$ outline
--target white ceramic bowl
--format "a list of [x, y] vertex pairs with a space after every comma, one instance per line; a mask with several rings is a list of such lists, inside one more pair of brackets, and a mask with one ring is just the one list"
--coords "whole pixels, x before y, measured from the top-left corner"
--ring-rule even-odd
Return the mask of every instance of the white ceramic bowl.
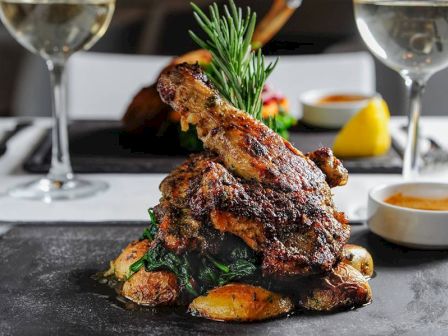
[[368, 202], [368, 225], [371, 231], [389, 241], [398, 244], [414, 248], [429, 249], [448, 249], [448, 211], [419, 210], [395, 206], [384, 202], [385, 199], [397, 193], [401, 193], [407, 196], [413, 196], [439, 199], [448, 197], [448, 183], [441, 183], [419, 182], [417, 183], [404, 183], [380, 186], [376, 187], [370, 191]]
[[[377, 94], [368, 95], [363, 93], [355, 92], [339, 92], [335, 90], [314, 90], [303, 93], [300, 97], [303, 113], [302, 120], [306, 123], [310, 125], [327, 128], [340, 128], [346, 124], [350, 119], [354, 115], [367, 105], [368, 101]], [[323, 104], [318, 102], [323, 98], [335, 95], [340, 96], [340, 95], [365, 97], [365, 99], [353, 101], [328, 103]]]

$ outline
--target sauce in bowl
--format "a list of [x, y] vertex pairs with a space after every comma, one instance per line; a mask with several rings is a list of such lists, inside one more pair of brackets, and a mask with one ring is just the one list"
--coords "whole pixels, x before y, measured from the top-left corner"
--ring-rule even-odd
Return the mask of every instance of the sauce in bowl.
[[421, 210], [444, 211], [448, 211], [448, 198], [443, 198], [437, 199], [420, 197], [410, 196], [403, 195], [402, 193], [397, 193], [388, 197], [383, 201], [389, 204], [401, 207]]
[[348, 103], [364, 101], [364, 100], [368, 99], [368, 97], [360, 95], [329, 95], [327, 96], [321, 97], [317, 102], [317, 104], [322, 105], [328, 104], [343, 103]]

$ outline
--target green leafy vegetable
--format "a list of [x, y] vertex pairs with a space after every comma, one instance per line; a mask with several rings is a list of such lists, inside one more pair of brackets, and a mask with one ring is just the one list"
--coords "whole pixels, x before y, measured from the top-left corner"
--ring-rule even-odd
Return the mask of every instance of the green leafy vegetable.
[[[144, 256], [130, 266], [128, 278], [138, 271], [143, 267], [148, 271], [166, 270], [170, 271], [176, 275], [181, 287], [188, 291], [193, 296], [200, 295], [193, 285], [196, 281], [193, 274], [200, 280], [199, 286], [201, 293], [210, 288], [223, 285], [237, 279], [243, 278], [253, 274], [257, 271], [256, 259], [252, 251], [246, 246], [234, 248], [231, 252], [226, 261], [219, 260], [213, 256], [206, 254], [204, 256], [194, 255], [189, 256], [187, 255], [179, 256], [165, 248], [162, 242], [158, 242], [156, 245], [146, 252]], [[158, 224], [153, 209], [148, 210], [150, 221], [149, 227], [144, 230], [141, 239], [145, 239], [154, 240], [158, 231]], [[194, 260], [201, 262], [200, 268], [194, 266]]]
[[207, 259], [210, 260], [215, 267], [224, 273], [226, 273], [230, 272], [230, 267], [221, 262], [216, 261], [214, 258], [209, 255], [206, 255]]
[[218, 279], [218, 285], [223, 285], [232, 281], [232, 280], [241, 278], [252, 275], [257, 269], [255, 265], [248, 261], [243, 259], [240, 259], [229, 265], [229, 272], [223, 272]]
[[241, 8], [236, 7], [234, 0], [229, 0], [229, 6], [224, 5], [224, 14], [222, 15], [216, 3], [211, 5], [209, 18], [198, 6], [192, 3], [195, 19], [207, 36], [206, 40], [202, 39], [192, 31], [189, 32], [191, 37], [201, 48], [209, 50], [212, 55], [212, 62], [205, 70], [209, 78], [223, 96], [236, 107], [248, 113], [257, 119], [262, 120], [261, 111], [262, 107], [261, 94], [266, 80], [275, 68], [277, 61], [266, 66], [265, 59], [260, 50], [253, 52], [251, 43], [256, 23], [256, 15], [248, 7], [245, 17]]
[[[129, 271], [129, 276], [139, 271], [143, 266], [149, 271], [154, 271], [164, 269], [171, 271], [176, 275], [180, 283], [180, 285], [193, 295], [197, 295], [196, 291], [191, 284], [191, 279], [192, 281], [190, 266], [185, 256], [181, 257], [168, 250], [159, 242], [157, 245], [146, 252], [144, 256], [130, 266]], [[140, 239], [147, 239], [152, 240], [156, 237], [158, 230], [158, 223], [155, 215], [153, 209], [149, 209], [148, 212], [150, 219], [149, 227], [145, 229]]]
[[163, 269], [173, 272], [177, 277], [180, 283], [181, 287], [185, 288], [190, 294], [197, 296], [198, 294], [192, 285], [191, 269], [188, 261], [185, 256], [181, 257], [168, 250], [160, 243], [151, 249], [139, 260], [130, 266], [131, 273], [136, 273], [143, 265], [147, 271], [155, 271]]
[[209, 255], [205, 255], [205, 257], [202, 261], [202, 266], [199, 272], [199, 278], [206, 283], [209, 287], [221, 286], [230, 282], [233, 280], [243, 278], [251, 275], [255, 273], [257, 269], [255, 262], [255, 258], [252, 257], [247, 248], [236, 248], [231, 252], [230, 259], [234, 259], [229, 263], [218, 261]]
[[155, 237], [158, 231], [158, 226], [157, 222], [153, 209], [149, 209], [148, 211], [150, 219], [150, 223], [148, 228], [145, 228], [143, 233], [140, 239], [143, 240], [143, 239], [154, 240]]

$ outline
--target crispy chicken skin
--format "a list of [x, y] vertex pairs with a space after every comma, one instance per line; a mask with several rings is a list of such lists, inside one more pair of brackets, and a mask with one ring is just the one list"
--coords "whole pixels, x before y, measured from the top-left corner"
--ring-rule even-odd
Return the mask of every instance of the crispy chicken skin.
[[188, 129], [188, 124], [196, 125], [199, 137], [203, 142], [205, 147], [219, 155], [227, 168], [246, 180], [253, 180], [272, 186], [285, 192], [292, 192], [305, 189], [313, 189], [324, 182], [325, 177], [321, 170], [288, 142], [271, 130], [265, 125], [249, 116], [244, 112], [237, 109], [222, 99], [217, 92], [211, 85], [198, 65], [182, 64], [168, 68], [161, 76], [158, 82], [158, 90], [163, 101], [181, 113], [181, 123], [184, 130]]
[[[167, 247], [175, 247], [177, 251], [201, 246], [201, 227], [210, 222], [218, 230], [240, 236], [250, 246], [263, 254], [262, 266], [264, 275], [291, 276], [317, 274], [330, 271], [340, 258], [342, 249], [349, 237], [350, 230], [344, 215], [335, 209], [331, 196], [331, 191], [324, 174], [315, 163], [262, 123], [235, 108], [222, 99], [209, 82], [198, 66], [183, 64], [168, 68], [161, 76], [158, 83], [158, 89], [162, 99], [174, 109], [181, 113], [181, 122], [184, 129], [190, 124], [195, 125], [199, 136], [207, 149], [216, 154], [203, 154], [192, 157], [172, 173], [161, 185], [163, 198], [156, 212], [163, 225], [164, 240]], [[194, 234], [186, 236], [185, 232]]]
[[307, 157], [313, 161], [322, 171], [325, 174], [328, 185], [332, 188], [334, 187], [346, 185], [348, 180], [348, 172], [346, 168], [342, 164], [340, 160], [335, 157], [331, 149], [327, 148], [320, 148], [313, 152], [307, 154]]
[[[220, 232], [228, 232], [240, 237], [253, 249], [263, 254], [263, 269], [265, 273], [282, 276], [307, 275], [330, 270], [338, 257], [331, 252], [331, 248], [343, 243], [349, 234], [345, 222], [341, 223], [335, 218], [326, 227], [310, 221], [303, 223], [307, 204], [302, 204], [297, 200], [300, 195], [275, 190], [254, 181], [247, 181], [230, 173], [216, 155], [209, 153], [203, 153], [192, 157], [172, 172], [161, 184], [162, 200], [155, 210], [161, 224], [158, 238], [164, 242], [166, 247], [179, 253], [194, 249], [207, 250], [210, 239], [204, 237], [208, 222]], [[337, 230], [341, 230], [343, 235], [338, 234]]]

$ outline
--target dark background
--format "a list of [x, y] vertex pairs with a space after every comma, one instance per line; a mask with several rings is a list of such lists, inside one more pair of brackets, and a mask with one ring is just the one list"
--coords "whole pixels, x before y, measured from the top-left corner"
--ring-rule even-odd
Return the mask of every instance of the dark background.
[[[133, 54], [150, 54], [177, 55], [196, 48], [187, 34], [188, 29], [195, 27], [188, 0], [117, 0], [117, 8], [109, 32], [94, 46], [93, 51]], [[273, 55], [296, 54], [314, 54], [366, 50], [357, 32], [354, 20], [351, 0], [304, 0], [303, 4], [284, 28], [264, 49], [265, 53]], [[0, 22], [0, 116], [22, 114], [35, 115], [48, 115], [49, 95], [48, 77], [42, 61], [22, 48], [8, 33]], [[377, 62], [377, 89], [388, 101], [393, 115], [404, 114], [406, 109], [404, 88], [400, 77], [392, 71]], [[448, 71], [443, 71], [435, 76], [431, 81], [425, 97], [424, 114], [446, 115], [446, 89], [448, 82]], [[18, 92], [25, 86], [46, 88], [40, 96], [41, 101], [29, 103], [17, 101]], [[236, 0], [237, 4], [243, 6], [250, 5], [262, 17], [271, 5], [271, 0]], [[195, 2], [202, 6], [210, 4], [213, 0], [199, 0]], [[316, 73], [316, 76], [325, 76], [325, 74]], [[218, 0], [221, 4], [227, 1]]]

